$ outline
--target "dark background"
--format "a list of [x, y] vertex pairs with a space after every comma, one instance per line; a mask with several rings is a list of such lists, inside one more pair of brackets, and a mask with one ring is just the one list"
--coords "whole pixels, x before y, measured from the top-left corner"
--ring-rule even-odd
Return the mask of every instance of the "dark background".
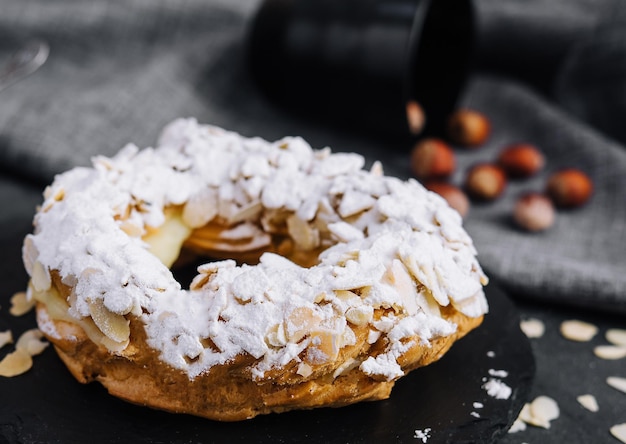
[[[549, 430], [533, 428], [503, 437], [502, 443], [612, 442], [608, 427], [626, 421], [626, 396], [605, 384], [607, 376], [626, 376], [624, 361], [604, 361], [593, 356], [593, 346], [605, 343], [603, 335], [607, 328], [625, 328], [626, 298], [626, 204], [626, 127], [623, 123], [626, 105], [626, 17], [622, 1], [475, 0], [476, 47], [457, 104], [478, 109], [490, 117], [494, 133], [480, 151], [457, 150], [459, 168], [452, 180], [461, 183], [464, 169], [478, 161], [492, 159], [505, 144], [521, 141], [535, 143], [547, 155], [547, 169], [529, 181], [511, 182], [503, 198], [491, 205], [474, 204], [464, 224], [478, 247], [480, 263], [516, 302], [521, 318], [539, 318], [547, 325], [545, 337], [531, 340], [537, 371], [530, 398], [543, 395], [555, 398], [562, 412]], [[77, 165], [87, 165], [94, 154], [112, 155], [129, 141], [143, 147], [153, 145], [162, 126], [178, 116], [190, 116], [249, 135], [273, 139], [288, 135], [301, 135], [318, 149], [327, 145], [338, 151], [358, 151], [371, 160], [382, 159], [387, 174], [408, 178], [408, 154], [411, 144], [405, 133], [385, 132], [368, 122], [387, 119], [394, 112], [374, 107], [359, 126], [327, 117], [328, 111], [308, 116], [262, 92], [248, 65], [250, 26], [260, 3], [244, 1], [86, 1], [4, 0], [0, 12], [0, 63], [32, 37], [47, 40], [51, 49], [49, 60], [37, 72], [0, 93], [0, 253], [4, 286], [0, 294], [0, 330], [11, 328], [15, 335], [34, 326], [32, 316], [16, 319], [8, 314], [10, 296], [27, 285], [20, 252], [22, 237], [31, 230], [31, 221], [42, 191], [56, 173]], [[550, 171], [567, 166], [581, 168], [593, 178], [596, 189], [592, 201], [580, 210], [559, 212], [554, 228], [534, 236], [514, 228], [509, 219], [513, 203], [520, 191], [541, 190]], [[601, 330], [590, 344], [566, 341], [557, 330], [561, 322], [572, 317], [596, 323]], [[586, 392], [598, 397], [599, 413], [586, 412], [575, 399]], [[351, 106], [355, 115], [371, 106], [369, 94]], [[1, 427], [15, 427], [15, 417], [0, 417]], [[51, 349], [34, 363], [56, 359]], [[301, 86], [324, 91], [325, 81]], [[0, 402], [12, 403], [0, 390]], [[286, 65], [279, 63], [271, 68], [280, 71]], [[330, 98], [326, 110], [337, 106]]]

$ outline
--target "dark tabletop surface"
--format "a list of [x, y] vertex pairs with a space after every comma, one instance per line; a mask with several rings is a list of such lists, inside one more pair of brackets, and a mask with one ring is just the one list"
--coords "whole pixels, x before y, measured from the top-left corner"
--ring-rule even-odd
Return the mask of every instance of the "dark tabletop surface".
[[[530, 303], [518, 297], [514, 301], [520, 319], [538, 319], [545, 324], [545, 334], [540, 338], [529, 340], [535, 361], [536, 372], [528, 400], [547, 395], [557, 401], [560, 409], [560, 417], [553, 421], [549, 430], [530, 426], [524, 431], [504, 435], [498, 442], [507, 444], [536, 443], [584, 443], [617, 442], [609, 433], [609, 427], [626, 421], [626, 395], [608, 386], [605, 379], [610, 376], [626, 376], [626, 366], [623, 359], [615, 361], [598, 359], [593, 353], [593, 347], [607, 343], [603, 335], [609, 328], [626, 328], [626, 323], [622, 316], [577, 309], [568, 309], [543, 303]], [[4, 209], [0, 215], [0, 256], [3, 266], [1, 270], [3, 285], [0, 295], [0, 332], [10, 327], [16, 336], [22, 331], [36, 327], [32, 314], [17, 318], [8, 314], [9, 299], [15, 292], [24, 290], [27, 278], [21, 264], [21, 245], [23, 237], [31, 229], [31, 214], [40, 200], [40, 189], [5, 175], [0, 180], [0, 206]], [[595, 324], [599, 329], [599, 333], [591, 342], [579, 343], [567, 340], [559, 332], [560, 323], [570, 319], [578, 319]], [[600, 410], [595, 413], [588, 411], [576, 401], [577, 396], [591, 394], [596, 397]], [[56, 359], [53, 349], [47, 349], [44, 356], [35, 357], [34, 366]], [[2, 425], [14, 422], [14, 417], [0, 417], [0, 444], [12, 436], [5, 428], [7, 439], [2, 436]], [[214, 442], [210, 439], [196, 442]], [[20, 384], [18, 375], [15, 384]], [[52, 423], [45, 427], [55, 427]]]
[[[457, 150], [459, 167], [453, 181], [461, 181], [463, 170], [476, 161], [491, 159], [507, 143], [519, 141], [535, 143], [545, 151], [549, 168], [528, 182], [512, 182], [504, 197], [492, 205], [473, 205], [465, 223], [479, 250], [479, 258], [489, 276], [512, 300], [520, 320], [537, 319], [545, 325], [544, 336], [529, 340], [536, 368], [528, 400], [541, 396], [553, 397], [561, 411], [548, 430], [535, 427], [502, 436], [499, 443], [619, 443], [608, 431], [612, 425], [626, 423], [626, 395], [605, 383], [608, 376], [626, 377], [626, 360], [604, 360], [593, 355], [594, 346], [607, 344], [604, 334], [609, 328], [626, 328], [626, 139], [622, 118], [626, 113], [626, 24], [623, 2], [608, 0], [545, 1], [539, 0], [476, 0], [487, 73], [477, 72], [469, 78], [459, 103], [481, 110], [492, 119], [493, 135], [482, 149], [472, 152]], [[37, 73], [0, 93], [0, 276], [0, 330], [13, 329], [14, 336], [35, 326], [32, 314], [17, 318], [8, 313], [10, 297], [28, 283], [21, 261], [21, 246], [44, 188], [55, 174], [75, 165], [85, 165], [95, 153], [111, 155], [129, 140], [148, 147], [164, 124], [177, 117], [189, 116], [252, 136], [276, 139], [285, 135], [301, 135], [315, 147], [331, 146], [334, 150], [362, 152], [368, 160], [381, 159], [387, 174], [408, 178], [408, 144], [389, 134], [383, 134], [371, 125], [351, 126], [299, 114], [270, 101], [256, 89], [244, 62], [247, 27], [259, 2], [201, 0], [150, 2], [139, 0], [95, 2], [64, 0], [51, 7], [49, 0], [4, 0], [0, 17], [0, 55], [3, 61], [28, 35], [43, 37], [51, 43], [51, 58]], [[559, 212], [555, 227], [535, 236], [515, 229], [509, 219], [516, 194], [543, 187], [549, 171], [562, 166], [576, 166], [590, 173], [597, 189], [591, 203], [579, 210]], [[558, 327], [569, 318], [594, 323], [600, 330], [590, 342], [574, 342], [563, 338]], [[18, 437], [15, 416], [0, 416], [0, 442], [32, 442]], [[575, 398], [587, 394], [595, 395], [600, 409], [594, 413], [583, 408]], [[55, 362], [54, 350], [48, 349], [34, 363]], [[574, 36], [576, 41], [564, 51], [562, 43]], [[0, 358], [12, 349], [0, 349]]]

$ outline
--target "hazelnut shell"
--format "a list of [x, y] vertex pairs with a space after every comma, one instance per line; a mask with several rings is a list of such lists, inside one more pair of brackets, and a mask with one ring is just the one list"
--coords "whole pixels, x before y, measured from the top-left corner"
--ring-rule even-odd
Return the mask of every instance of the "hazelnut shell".
[[591, 197], [594, 189], [592, 180], [583, 172], [577, 169], [571, 168], [553, 173], [549, 178], [547, 183], [546, 192], [553, 201], [556, 206], [563, 208], [575, 208], [584, 205]]
[[420, 180], [442, 179], [448, 177], [454, 172], [456, 165], [456, 159], [453, 151], [448, 144], [439, 139], [433, 138], [428, 138], [420, 141], [415, 145], [411, 153], [411, 171]]
[[488, 118], [483, 114], [477, 111], [469, 109], [460, 109], [453, 113], [448, 122], [447, 131], [449, 139], [456, 144], [467, 147], [478, 147], [486, 142], [491, 133], [491, 124]]
[[474, 198], [479, 200], [490, 201], [494, 200], [500, 196], [505, 190], [507, 183], [506, 175], [503, 169], [497, 165], [489, 163], [482, 163], [474, 166], [468, 171], [465, 182], [465, 188], [469, 195]]
[[504, 169], [509, 177], [518, 178], [524, 178], [532, 176], [541, 170], [545, 164], [545, 157], [535, 146], [527, 143], [519, 143], [507, 147], [500, 152], [497, 163]]

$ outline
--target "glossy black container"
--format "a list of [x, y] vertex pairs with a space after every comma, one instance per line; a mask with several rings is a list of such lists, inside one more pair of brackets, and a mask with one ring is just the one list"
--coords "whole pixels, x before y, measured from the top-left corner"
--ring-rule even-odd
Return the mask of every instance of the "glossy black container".
[[269, 97], [299, 114], [341, 127], [389, 137], [406, 138], [409, 134], [405, 111], [407, 101], [417, 101], [425, 111], [426, 125], [423, 134], [437, 134], [442, 132], [446, 119], [454, 108], [470, 71], [474, 29], [474, 16], [471, 0], [265, 0], [258, 12], [250, 33], [250, 66], [255, 79]]

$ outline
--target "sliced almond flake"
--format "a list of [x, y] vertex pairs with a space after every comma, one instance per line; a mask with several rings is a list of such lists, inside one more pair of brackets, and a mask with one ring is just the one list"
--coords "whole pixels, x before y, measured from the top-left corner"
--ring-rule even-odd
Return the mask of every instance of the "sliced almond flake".
[[290, 236], [301, 250], [310, 251], [320, 245], [320, 239], [318, 230], [312, 228], [307, 222], [302, 220], [294, 214], [287, 219], [287, 224], [288, 232]]
[[308, 222], [312, 221], [315, 217], [318, 211], [319, 203], [317, 198], [311, 197], [303, 202], [296, 212], [297, 217], [303, 220]]
[[33, 363], [31, 355], [25, 351], [20, 349], [18, 349], [13, 352], [6, 355], [0, 362], [0, 376], [11, 377], [23, 374], [31, 368]]
[[530, 403], [525, 403], [518, 416], [518, 418], [525, 422], [531, 421], [532, 417], [532, 416], [530, 408]]
[[606, 345], [602, 345], [594, 347], [594, 354], [598, 357], [602, 359], [609, 360], [617, 360], [626, 357], [626, 346]]
[[312, 367], [308, 364], [302, 361], [299, 365], [296, 373], [306, 378], [310, 376], [313, 372], [313, 371]]
[[9, 311], [11, 315], [16, 316], [21, 316], [31, 311], [35, 304], [35, 300], [32, 298], [29, 300], [25, 291], [15, 293], [11, 298], [10, 301], [12, 305]]
[[34, 288], [38, 291], [45, 291], [49, 289], [51, 285], [51, 278], [48, 269], [44, 266], [39, 261], [35, 261], [32, 268], [32, 273], [31, 280]]
[[626, 346], [626, 330], [622, 329], [608, 329], [605, 336], [608, 341], [613, 344], [616, 345]]
[[532, 318], [520, 321], [520, 327], [524, 334], [529, 338], [538, 338], [542, 337], [545, 331], [545, 327], [544, 323], [540, 320]]
[[508, 433], [517, 433], [517, 432], [526, 430], [527, 427], [525, 422], [519, 418], [517, 418], [513, 423], [511, 427], [508, 431]]
[[253, 219], [261, 212], [263, 208], [261, 202], [260, 201], [256, 202], [253, 202], [237, 208], [236, 212], [233, 214], [231, 214], [227, 221], [228, 225], [234, 225], [244, 221]]
[[4, 346], [13, 342], [12, 332], [10, 330], [6, 330], [8, 331], [0, 332], [0, 348], [4, 347]]
[[597, 412], [599, 411], [599, 407], [596, 399], [593, 395], [589, 394], [584, 394], [586, 395], [581, 395], [577, 397], [577, 400], [583, 407], [592, 412]]
[[205, 274], [212, 274], [216, 272], [220, 269], [231, 269], [236, 267], [236, 262], [231, 259], [227, 259], [220, 261], [210, 262], [200, 265], [197, 269], [198, 273]]
[[371, 208], [376, 204], [376, 199], [369, 194], [354, 190], [347, 190], [342, 199], [338, 209], [338, 212], [343, 219], [347, 218], [354, 215]]
[[367, 324], [372, 320], [373, 316], [373, 308], [368, 305], [357, 306], [359, 307], [350, 308], [346, 313], [346, 319], [351, 323], [357, 326], [363, 326]]
[[416, 287], [413, 280], [405, 267], [399, 259], [393, 259], [391, 266], [388, 270], [386, 276], [389, 281], [395, 288], [402, 300], [402, 308], [410, 315], [414, 315], [418, 312], [417, 295]]
[[621, 423], [623, 424], [618, 424], [611, 427], [610, 430], [611, 435], [622, 442], [622, 443], [626, 443], [626, 423]]
[[336, 378], [360, 365], [360, 361], [353, 358], [349, 358], [337, 368], [333, 374], [333, 378]]
[[29, 275], [32, 275], [34, 263], [36, 262], [39, 254], [38, 250], [34, 243], [33, 235], [28, 234], [24, 240], [22, 251], [22, 259], [26, 270]]
[[208, 250], [222, 251], [235, 253], [236, 252], [248, 252], [256, 250], [260, 248], [267, 247], [271, 242], [271, 236], [267, 235], [258, 235], [260, 236], [237, 239], [207, 240], [193, 237], [186, 240], [188, 245], [197, 247]]
[[606, 381], [608, 385], [624, 393], [626, 393], [626, 378], [621, 377], [611, 376], [612, 377], [608, 377]]
[[311, 341], [306, 358], [307, 361], [313, 364], [321, 364], [335, 360], [337, 358], [339, 350], [341, 344], [338, 343], [339, 337], [331, 331], [323, 330], [313, 330], [310, 335]]
[[297, 307], [289, 314], [285, 328], [285, 332], [287, 340], [292, 343], [297, 343], [308, 334], [315, 330], [322, 321], [322, 318], [315, 313], [310, 307]]
[[123, 341], [121, 342], [115, 341], [105, 336], [100, 339], [100, 343], [106, 347], [110, 351], [116, 353], [120, 353], [124, 351], [128, 347], [130, 340]]
[[104, 305], [103, 300], [99, 299], [89, 303], [89, 311], [94, 322], [102, 333], [112, 340], [118, 343], [123, 343], [127, 341], [130, 335], [129, 321], [121, 315], [110, 312]]
[[330, 233], [342, 242], [349, 242], [355, 240], [363, 239], [364, 237], [363, 232], [354, 226], [342, 221], [340, 222], [328, 224], [327, 228]]
[[598, 329], [595, 325], [578, 320], [569, 320], [563, 322], [560, 327], [561, 334], [567, 339], [579, 342], [588, 342], [598, 333]]
[[25, 331], [18, 339], [16, 343], [16, 350], [22, 350], [28, 353], [29, 355], [34, 356], [42, 353], [49, 344], [48, 342], [41, 340], [44, 336], [40, 330], [35, 328], [30, 330]]
[[531, 412], [534, 417], [540, 417], [544, 419], [548, 422], [558, 418], [560, 414], [560, 411], [558, 405], [555, 400], [549, 397], [545, 396], [540, 396], [533, 400], [530, 406]]
[[276, 347], [281, 347], [285, 346], [288, 342], [285, 331], [284, 324], [281, 323], [274, 326], [270, 330], [266, 335], [266, 342], [270, 345]]
[[375, 176], [379, 176], [377, 177], [383, 176], [384, 172], [382, 164], [380, 161], [374, 161], [370, 169], [370, 173]]
[[119, 223], [120, 229], [126, 233], [130, 237], [140, 237], [144, 234], [144, 230], [143, 226], [138, 224], [134, 221], [129, 220], [125, 220]]
[[551, 421], [559, 417], [560, 412], [557, 404], [553, 399], [546, 396], [539, 396], [530, 403], [525, 404], [520, 413], [518, 418], [526, 423], [531, 425], [548, 429], [550, 428], [550, 421]]

